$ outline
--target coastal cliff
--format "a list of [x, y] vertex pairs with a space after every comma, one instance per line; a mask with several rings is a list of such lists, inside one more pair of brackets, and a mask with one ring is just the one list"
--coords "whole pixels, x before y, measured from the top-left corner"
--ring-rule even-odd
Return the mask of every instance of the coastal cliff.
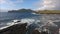
[[60, 14], [60, 10], [39, 10], [35, 12], [38, 14]]

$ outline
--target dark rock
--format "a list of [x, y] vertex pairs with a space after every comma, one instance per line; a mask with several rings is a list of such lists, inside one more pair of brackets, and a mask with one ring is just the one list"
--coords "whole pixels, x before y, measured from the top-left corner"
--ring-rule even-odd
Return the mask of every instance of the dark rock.
[[33, 30], [31, 34], [39, 34], [41, 33], [37, 30]]
[[48, 34], [48, 32], [43, 31], [39, 32], [38, 30], [33, 30], [31, 34]]
[[27, 24], [28, 23], [23, 23], [25, 24], [18, 24], [14, 25], [2, 30], [0, 30], [0, 34], [25, 34], [27, 30], [26, 28]]
[[28, 29], [27, 34], [31, 34], [32, 31], [36, 29], [34, 28], [38, 28], [39, 26], [37, 24], [33, 23], [29, 25], [27, 29], [27, 31]]
[[39, 34], [48, 34], [48, 32], [43, 31]]

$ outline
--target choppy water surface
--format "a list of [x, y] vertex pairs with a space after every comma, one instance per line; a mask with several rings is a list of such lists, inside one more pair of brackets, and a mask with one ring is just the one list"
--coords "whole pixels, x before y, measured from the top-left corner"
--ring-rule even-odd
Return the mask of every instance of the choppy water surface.
[[[27, 22], [32, 25], [31, 23], [34, 23], [35, 25], [41, 26], [42, 25], [43, 26], [45, 24], [49, 22], [60, 22], [60, 14], [34, 14], [34, 13], [28, 13], [26, 12], [26, 13], [8, 13], [8, 12], [0, 12], [0, 29], [2, 27], [8, 26], [8, 23], [10, 23], [10, 21], [12, 21], [12, 20], [16, 20], [17, 18], [18, 20], [22, 20], [23, 22]], [[59, 25], [60, 23], [58, 24], [57, 23], [50, 23], [52, 26], [60, 26], [60, 25]], [[11, 25], [11, 24], [10, 25]], [[43, 25], [42, 25], [43, 24]]]

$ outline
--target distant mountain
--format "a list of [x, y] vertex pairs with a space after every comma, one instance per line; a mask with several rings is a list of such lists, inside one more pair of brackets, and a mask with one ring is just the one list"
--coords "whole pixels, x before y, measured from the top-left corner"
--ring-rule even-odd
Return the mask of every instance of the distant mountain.
[[7, 12], [12, 13], [16, 13], [19, 12], [17, 13], [28, 12], [35, 12], [33, 10], [29, 9], [20, 9], [18, 10], [11, 10]]

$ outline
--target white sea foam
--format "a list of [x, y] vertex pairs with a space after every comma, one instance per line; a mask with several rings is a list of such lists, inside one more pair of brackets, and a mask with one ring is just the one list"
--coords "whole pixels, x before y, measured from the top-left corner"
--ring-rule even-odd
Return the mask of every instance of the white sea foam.
[[[25, 18], [25, 19], [21, 19], [20, 21], [22, 22], [14, 23], [14, 22], [8, 22], [8, 23], [6, 23], [5, 25], [8, 25], [0, 28], [0, 30], [11, 26], [16, 24], [19, 24], [20, 23], [21, 24], [21, 23], [28, 23], [28, 26], [33, 23], [37, 24], [40, 27], [46, 26], [46, 25], [48, 26], [58, 26], [51, 21], [50, 20], [46, 20], [47, 22], [45, 23], [45, 17], [44, 20], [40, 22], [40, 20], [32, 19], [32, 18]], [[49, 24], [47, 25], [47, 23]], [[3, 25], [2, 23], [1, 25]], [[15, 21], [16, 22], [17, 20]], [[13, 21], [13, 20], [12, 20]], [[48, 22], [49, 22], [49, 23]], [[39, 24], [40, 23], [40, 24]]]
[[[37, 21], [34, 19], [28, 18], [23, 19], [19, 20], [22, 22], [15, 23], [17, 20], [14, 22], [9, 22], [4, 25], [8, 25], [7, 26], [1, 27], [0, 30], [11, 26], [17, 24], [21, 23], [19, 24], [24, 23], [28, 23], [28, 25], [29, 25], [35, 22], [39, 22], [37, 19]], [[13, 21], [13, 20], [12, 19], [12, 21]], [[2, 25], [3, 25], [3, 24], [2, 23]]]
[[32, 14], [39, 15], [41, 14], [32, 13]]
[[[33, 17], [33, 18], [25, 18], [20, 20], [22, 22], [19, 22], [19, 23], [9, 22], [4, 25], [8, 25], [8, 26], [1, 27], [0, 30], [9, 27], [16, 24], [19, 24], [19, 23], [28, 23], [28, 26], [33, 23], [37, 24], [38, 26], [42, 27], [47, 25], [47, 26], [50, 26], [50, 27], [53, 26], [53, 27], [57, 27], [57, 25], [54, 23], [53, 22], [57, 22], [60, 21], [60, 20], [54, 20], [58, 18], [60, 19], [60, 17], [59, 16], [58, 17], [55, 15], [52, 16], [52, 15], [43, 15], [43, 16], [41, 16], [42, 18], [40, 18], [38, 19]], [[3, 25], [2, 23], [1, 25]], [[40, 20], [39, 19], [40, 19]], [[49, 22], [49, 23], [48, 22]], [[47, 24], [48, 23], [48, 24]]]
[[5, 27], [1, 27], [0, 30], [4, 29], [10, 26], [3, 26]]

